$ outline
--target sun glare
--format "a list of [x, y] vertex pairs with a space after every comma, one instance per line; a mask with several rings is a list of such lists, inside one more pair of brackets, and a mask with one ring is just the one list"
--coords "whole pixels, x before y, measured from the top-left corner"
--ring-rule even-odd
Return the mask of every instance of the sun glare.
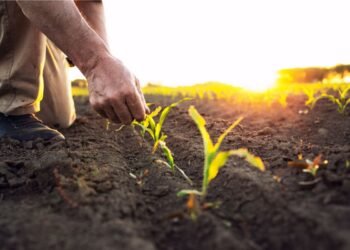
[[[343, 24], [347, 23], [347, 8], [338, 8], [340, 1], [317, 1], [317, 12], [313, 1], [298, 0], [282, 2], [278, 0], [249, 0], [245, 1], [213, 0], [170, 1], [156, 0], [131, 0], [127, 1], [105, 1], [105, 8], [110, 47], [115, 56], [121, 59], [141, 81], [143, 85], [149, 82], [170, 86], [191, 85], [211, 81], [215, 81], [239, 86], [251, 91], [259, 92], [264, 91], [274, 86], [277, 75], [276, 71], [282, 68], [321, 65], [334, 65], [340, 63], [347, 63], [350, 58], [350, 51], [348, 47], [350, 37], [346, 32]], [[81, 78], [81, 74], [74, 68], [70, 73], [71, 78]], [[340, 39], [334, 39], [333, 34], [342, 34]], [[326, 35], [331, 30], [332, 34]]]
[[236, 81], [232, 82], [232, 85], [241, 87], [244, 89], [255, 92], [263, 92], [272, 88], [275, 87], [277, 78], [277, 73], [272, 70], [270, 71], [266, 71], [248, 72], [241, 77], [242, 78], [235, 77]]

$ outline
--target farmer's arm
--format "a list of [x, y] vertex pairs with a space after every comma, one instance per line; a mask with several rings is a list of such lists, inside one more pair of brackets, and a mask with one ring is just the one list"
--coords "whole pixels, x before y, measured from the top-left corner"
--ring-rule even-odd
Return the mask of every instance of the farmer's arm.
[[24, 14], [65, 53], [82, 72], [89, 82], [90, 102], [93, 107], [96, 111], [114, 121], [121, 121], [126, 124], [130, 123], [133, 119], [142, 120], [145, 115], [146, 105], [142, 97], [142, 93], [137, 90], [135, 77], [131, 73], [120, 61], [112, 56], [105, 41], [93, 30], [82, 16], [79, 11], [73, 0], [59, 1], [37, 1], [17, 0], [18, 3]]
[[87, 22], [94, 30], [105, 42], [107, 45], [107, 34], [105, 24], [105, 17], [104, 12], [103, 1], [101, 0], [88, 1], [86, 0], [75, 0], [76, 5], [83, 16]]

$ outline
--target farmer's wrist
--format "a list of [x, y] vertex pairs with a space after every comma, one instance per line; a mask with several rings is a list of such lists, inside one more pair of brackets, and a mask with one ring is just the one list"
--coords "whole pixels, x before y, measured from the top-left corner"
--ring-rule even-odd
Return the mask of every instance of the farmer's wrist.
[[93, 43], [87, 44], [86, 48], [76, 48], [76, 54], [71, 58], [73, 62], [81, 71], [84, 75], [85, 77], [89, 77], [89, 75], [91, 75], [94, 70], [103, 59], [111, 57], [111, 55], [106, 44], [100, 39], [97, 43]]

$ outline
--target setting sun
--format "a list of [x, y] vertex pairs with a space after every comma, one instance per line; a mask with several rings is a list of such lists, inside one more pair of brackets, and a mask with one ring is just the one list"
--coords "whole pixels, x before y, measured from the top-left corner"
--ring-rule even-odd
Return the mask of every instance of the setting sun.
[[155, 82], [170, 86], [189, 85], [209, 81], [218, 81], [245, 87], [251, 90], [260, 91], [272, 86], [278, 69], [286, 67], [296, 67], [318, 65], [331, 65], [348, 62], [350, 58], [350, 51], [347, 47], [350, 43], [350, 38], [346, 31], [348, 5], [346, 1], [280, 1], [274, 0], [260, 1], [256, 0], [240, 1], [218, 0], [167, 1], [155, 0], [146, 1], [136, 0], [128, 1], [105, 1], [107, 25], [109, 34], [110, 46], [115, 55], [121, 59], [131, 68], [144, 84], [148, 82]]

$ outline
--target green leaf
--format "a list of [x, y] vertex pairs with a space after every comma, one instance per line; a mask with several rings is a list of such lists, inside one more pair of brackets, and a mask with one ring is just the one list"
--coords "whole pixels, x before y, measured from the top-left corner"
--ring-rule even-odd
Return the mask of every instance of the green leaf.
[[213, 144], [209, 134], [205, 127], [206, 123], [205, 119], [201, 116], [195, 108], [194, 106], [190, 106], [189, 110], [189, 114], [196, 124], [201, 134], [204, 146], [204, 150], [205, 156], [206, 158], [208, 154], [213, 151]]
[[146, 127], [142, 124], [139, 122], [134, 121], [133, 124], [134, 125], [138, 126], [143, 130], [149, 133], [149, 134], [152, 138], [153, 140], [155, 139], [154, 134], [154, 133], [151, 129]]
[[261, 158], [256, 156], [252, 154], [245, 148], [239, 148], [241, 149], [234, 150], [230, 150], [229, 153], [230, 155], [234, 155], [245, 159], [248, 163], [262, 171], [265, 171], [265, 167], [263, 162], [262, 162]]
[[143, 125], [143, 127], [141, 127], [141, 131], [140, 132], [142, 137], [144, 138], [146, 130], [147, 129], [144, 129], [149, 127], [149, 119], [148, 117], [143, 121], [139, 123]]
[[215, 151], [219, 150], [220, 146], [221, 146], [222, 142], [226, 136], [227, 136], [229, 132], [235, 128], [243, 119], [243, 117], [239, 117], [235, 122], [220, 135], [217, 142], [214, 147], [214, 151]]
[[350, 98], [348, 99], [347, 100], [344, 105], [343, 111], [345, 111], [346, 107], [350, 104]]
[[310, 105], [310, 109], [313, 109], [318, 101], [325, 98], [330, 100], [330, 101], [334, 102], [334, 97], [330, 95], [326, 94], [323, 94], [319, 96], [315, 98], [314, 97], [312, 104]]
[[[188, 177], [184, 171], [185, 170], [183, 170], [175, 164], [174, 165], [175, 167], [186, 180], [187, 182], [188, 180], [188, 182], [192, 187], [193, 183], [192, 180]], [[168, 162], [165, 162], [167, 161], [157, 159], [155, 162], [162, 164], [171, 169], [171, 167]]]
[[207, 183], [209, 184], [217, 175], [221, 167], [223, 167], [227, 161], [230, 155], [230, 151], [225, 151], [227, 152], [219, 152], [210, 164], [209, 166], [208, 179]]
[[156, 140], [159, 140], [160, 137], [161, 127], [160, 123], [157, 123], [155, 127], [155, 134]]
[[160, 140], [154, 140], [154, 145], [153, 146], [152, 153], [154, 154], [158, 148], [158, 147]]
[[339, 95], [341, 100], [345, 100], [348, 92], [350, 89], [350, 85], [349, 87], [345, 87], [343, 90], [339, 90]]
[[159, 106], [148, 115], [146, 116], [150, 117], [154, 117], [158, 116], [158, 115], [160, 112], [162, 108], [163, 107]]
[[334, 100], [335, 104], [339, 105], [337, 106], [339, 107], [343, 106], [340, 100], [338, 99], [336, 99]]
[[155, 136], [155, 128], [156, 124], [154, 120], [151, 116], [148, 117], [149, 125], [150, 128], [153, 132]]
[[171, 104], [165, 108], [164, 109], [161, 114], [157, 125], [158, 128], [156, 128], [157, 130], [155, 134], [159, 139], [159, 137], [163, 124], [171, 109], [175, 107], [181, 103], [185, 101], [190, 100], [190, 98], [185, 98], [177, 102]]
[[329, 100], [335, 104], [337, 104], [337, 101], [339, 101], [337, 98], [331, 95], [325, 95], [327, 94], [323, 95], [323, 98], [325, 98]]
[[175, 165], [173, 156], [171, 150], [169, 149], [164, 141], [160, 141], [159, 144], [163, 152], [163, 153], [167, 160], [170, 166], [172, 171], [174, 172], [175, 170]]
[[165, 140], [167, 137], [167, 135], [163, 134], [162, 135], [159, 139], [161, 141], [165, 141]]
[[196, 124], [201, 134], [204, 146], [204, 165], [203, 172], [202, 189], [202, 193], [205, 194], [208, 186], [208, 181], [209, 167], [212, 160], [215, 156], [215, 153], [213, 144], [209, 134], [205, 126], [206, 122], [204, 118], [197, 111], [194, 106], [190, 106], [189, 110], [189, 114]]

